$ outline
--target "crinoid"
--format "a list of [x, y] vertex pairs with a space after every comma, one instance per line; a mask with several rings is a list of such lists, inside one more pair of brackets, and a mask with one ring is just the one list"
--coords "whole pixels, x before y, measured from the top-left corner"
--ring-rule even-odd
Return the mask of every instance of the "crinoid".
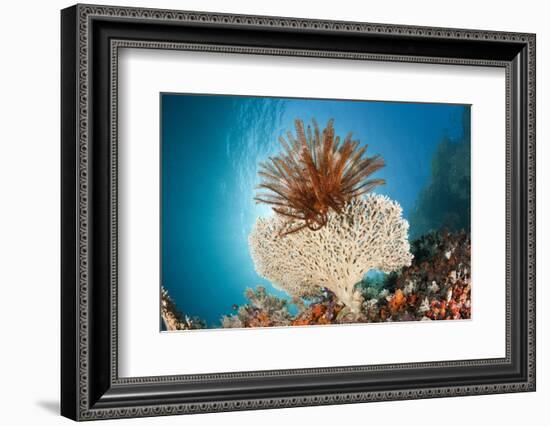
[[321, 134], [316, 121], [312, 119], [313, 131], [310, 125], [305, 131], [303, 120], [295, 119], [296, 137], [288, 130], [287, 139], [279, 137], [284, 152], [277, 156], [271, 157], [269, 162], [260, 163], [259, 175], [263, 178], [258, 188], [262, 190], [255, 198], [256, 202], [270, 205], [276, 213], [286, 218], [278, 235], [282, 236], [307, 228], [316, 231], [326, 225], [329, 211], [340, 213], [346, 204], [354, 198], [369, 192], [378, 185], [386, 183], [383, 179], [368, 179], [372, 174], [384, 166], [384, 161], [378, 156], [369, 157], [365, 156], [367, 145], [360, 147], [358, 140], [352, 140], [352, 132], [348, 133], [342, 144], [339, 136], [335, 136], [333, 124], [334, 120], [330, 119]]

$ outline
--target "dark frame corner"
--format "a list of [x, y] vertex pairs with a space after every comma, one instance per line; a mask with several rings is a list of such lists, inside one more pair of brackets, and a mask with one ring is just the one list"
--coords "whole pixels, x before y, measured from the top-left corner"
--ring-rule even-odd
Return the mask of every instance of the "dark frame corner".
[[[345, 403], [528, 391], [535, 391], [535, 34], [330, 21], [87, 5], [77, 5], [61, 11], [61, 163], [62, 221], [61, 310], [61, 414], [71, 419], [82, 420]], [[330, 367], [319, 369], [232, 373], [194, 376], [119, 378], [117, 366], [116, 285], [116, 78], [117, 51], [120, 47], [209, 50], [272, 55], [294, 55], [350, 59], [493, 66], [505, 68], [507, 77], [507, 307], [507, 352], [506, 358], [409, 364], [378, 366]]]

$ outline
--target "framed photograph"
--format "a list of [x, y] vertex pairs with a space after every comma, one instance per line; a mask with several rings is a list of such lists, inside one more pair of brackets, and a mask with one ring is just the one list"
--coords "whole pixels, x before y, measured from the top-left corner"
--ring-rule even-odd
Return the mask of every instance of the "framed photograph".
[[62, 154], [61, 413], [74, 420], [86, 420], [530, 391], [535, 391], [535, 34], [531, 34], [86, 5], [76, 5], [61, 11], [62, 89]]

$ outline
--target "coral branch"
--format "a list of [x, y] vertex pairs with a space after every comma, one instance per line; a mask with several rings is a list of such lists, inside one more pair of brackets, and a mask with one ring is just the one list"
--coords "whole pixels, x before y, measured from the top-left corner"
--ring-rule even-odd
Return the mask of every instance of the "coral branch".
[[319, 288], [325, 288], [333, 292], [339, 301], [353, 311], [359, 310], [363, 299], [360, 292], [355, 289], [355, 284], [359, 282], [368, 271], [372, 269], [388, 272], [410, 265], [412, 257], [409, 250], [408, 234], [408, 222], [402, 218], [402, 209], [398, 203], [380, 195], [369, 195], [363, 198], [356, 198], [343, 205], [340, 213], [332, 211], [327, 213], [325, 226], [316, 231], [305, 228], [300, 231], [282, 236], [280, 230], [286, 226], [285, 218], [278, 215], [268, 218], [258, 218], [249, 237], [250, 250], [258, 274], [271, 281], [273, 285], [294, 296], [308, 297], [318, 294]]

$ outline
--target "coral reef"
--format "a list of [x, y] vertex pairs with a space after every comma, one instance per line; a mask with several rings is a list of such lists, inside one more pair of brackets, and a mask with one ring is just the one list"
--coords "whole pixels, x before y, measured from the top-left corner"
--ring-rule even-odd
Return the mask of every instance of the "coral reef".
[[412, 257], [407, 237], [408, 223], [402, 217], [402, 210], [399, 204], [384, 196], [369, 194], [368, 196], [355, 198], [346, 204], [340, 213], [333, 211], [328, 213], [325, 227], [315, 231], [307, 228], [295, 233], [280, 236], [279, 231], [284, 224], [285, 219], [278, 215], [268, 218], [258, 218], [249, 237], [250, 250], [258, 274], [267, 279], [275, 286], [294, 296], [309, 298], [319, 293], [319, 288], [326, 288], [334, 294], [339, 302], [355, 313], [359, 312], [363, 299], [362, 293], [354, 287], [369, 270], [375, 269], [385, 272], [390, 272], [411, 264]]
[[292, 317], [288, 310], [287, 301], [268, 294], [263, 286], [259, 286], [255, 289], [246, 288], [245, 295], [250, 302], [240, 307], [235, 306], [234, 308], [237, 312], [234, 314], [222, 316], [221, 323], [223, 328], [263, 327], [276, 326], [290, 326]]
[[260, 163], [259, 175], [263, 179], [258, 188], [262, 190], [255, 198], [257, 202], [271, 205], [273, 210], [284, 218], [278, 231], [280, 235], [290, 234], [304, 229], [318, 230], [326, 225], [331, 211], [340, 214], [351, 200], [369, 192], [378, 185], [385, 183], [383, 179], [368, 179], [372, 174], [384, 166], [384, 161], [378, 156], [364, 157], [367, 146], [359, 147], [359, 140], [353, 140], [351, 131], [341, 144], [340, 136], [336, 136], [331, 119], [321, 134], [317, 122], [313, 119], [313, 132], [309, 125], [305, 131], [303, 120], [295, 120], [296, 137], [289, 130], [286, 141], [283, 137], [278, 138], [285, 153], [270, 158], [270, 162]]
[[[249, 302], [241, 306], [233, 306], [234, 313], [223, 316], [219, 324], [220, 328], [241, 328], [322, 325], [354, 323], [471, 319], [471, 284], [470, 259], [471, 241], [468, 233], [432, 232], [412, 242], [412, 251], [415, 256], [411, 264], [391, 273], [374, 278], [365, 278], [355, 287], [362, 303], [354, 310], [342, 303], [334, 292], [324, 287], [313, 287], [307, 296], [296, 296], [290, 301], [268, 294], [264, 286], [259, 286], [255, 289], [248, 288], [244, 293]], [[162, 288], [162, 318], [168, 330], [181, 330], [207, 328], [205, 322], [197, 318], [191, 318], [180, 313], [166, 291]], [[293, 315], [290, 310], [292, 304], [298, 311]]]
[[400, 273], [392, 277], [395, 290], [391, 292], [386, 288], [380, 291], [371, 287], [361, 287], [366, 301], [362, 307], [368, 322], [456, 319], [469, 319], [471, 315], [471, 281], [470, 258], [471, 244], [469, 235], [464, 232], [454, 233], [444, 231], [430, 233], [414, 241], [411, 248], [415, 255], [413, 263], [408, 267], [403, 268]]
[[[286, 139], [280, 137], [283, 153], [260, 165], [261, 191], [255, 198], [256, 202], [270, 205], [275, 213], [272, 217], [257, 218], [248, 239], [251, 256], [257, 273], [279, 289], [293, 297], [292, 302], [268, 294], [264, 286], [246, 290], [247, 303], [241, 306], [234, 305], [232, 313], [221, 317], [221, 328], [238, 328], [402, 321], [447, 320], [467, 319], [471, 317], [470, 237], [468, 232], [455, 230], [459, 226], [468, 231], [469, 222], [457, 213], [469, 199], [469, 189], [462, 189], [462, 183], [469, 179], [469, 169], [463, 165], [455, 169], [445, 154], [452, 151], [454, 155], [469, 154], [469, 144], [467, 149], [443, 143], [433, 163], [434, 180], [423, 193], [416, 214], [432, 209], [438, 210], [418, 229], [440, 229], [448, 217], [461, 217], [452, 221], [451, 231], [431, 231], [409, 243], [409, 222], [403, 218], [401, 205], [385, 196], [368, 192], [385, 181], [369, 177], [385, 165], [379, 157], [365, 157], [366, 146], [362, 147], [349, 133], [342, 142], [335, 134], [332, 119], [321, 133], [316, 122], [305, 130], [302, 120], [295, 120], [296, 136], [289, 132]], [[181, 314], [163, 288], [161, 310], [164, 323], [169, 330], [205, 328], [204, 321]], [[447, 185], [453, 185], [453, 202], [441, 208], [440, 193], [447, 192]], [[292, 303], [298, 310], [293, 315], [289, 307]], [[470, 133], [464, 129], [464, 139]]]
[[287, 301], [267, 294], [264, 287], [258, 287], [256, 291], [249, 289], [245, 292], [251, 303], [236, 308], [238, 314], [222, 317], [222, 327], [294, 326], [354, 323], [470, 319], [471, 315], [470, 236], [464, 232], [453, 233], [445, 232], [431, 232], [412, 243], [413, 253], [418, 254], [410, 265], [403, 267], [400, 271], [391, 273], [378, 280], [365, 279], [356, 287], [364, 300], [357, 311], [343, 304], [330, 289], [319, 287], [306, 297], [295, 297], [292, 302], [298, 309], [298, 313], [293, 316], [289, 313]]
[[197, 317], [190, 317], [180, 312], [177, 308], [174, 302], [169, 295], [167, 290], [161, 286], [161, 317], [165, 326], [168, 331], [180, 330], [201, 329], [207, 328], [206, 322]]

